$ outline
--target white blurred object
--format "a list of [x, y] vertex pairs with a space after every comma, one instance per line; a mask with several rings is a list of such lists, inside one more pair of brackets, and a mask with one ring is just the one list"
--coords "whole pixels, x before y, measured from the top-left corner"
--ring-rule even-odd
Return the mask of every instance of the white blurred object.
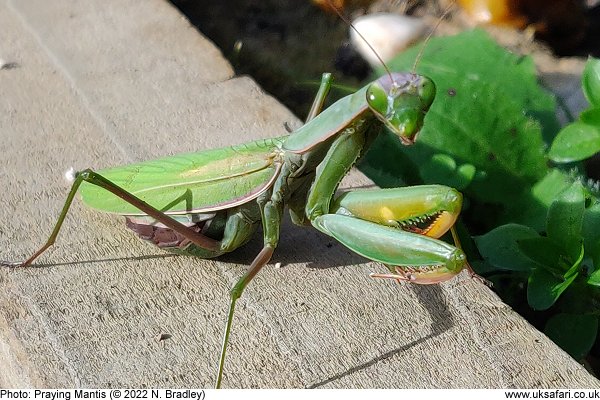
[[[422, 19], [406, 16], [387, 13], [378, 13], [362, 16], [354, 20], [353, 24], [375, 50], [380, 57], [386, 62], [415, 42], [424, 35], [426, 26]], [[353, 29], [350, 29], [350, 35], [352, 44], [365, 60], [366, 60], [374, 67], [378, 67], [382, 65], [373, 52], [365, 42]]]

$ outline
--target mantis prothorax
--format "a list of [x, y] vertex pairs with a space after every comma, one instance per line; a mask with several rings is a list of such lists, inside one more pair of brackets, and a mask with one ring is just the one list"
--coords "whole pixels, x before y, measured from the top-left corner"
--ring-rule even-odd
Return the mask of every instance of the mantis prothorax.
[[141, 237], [168, 251], [206, 258], [215, 257], [234, 250], [247, 243], [258, 226], [262, 223], [264, 244], [246, 272], [231, 289], [230, 302], [215, 383], [217, 389], [221, 385], [226, 351], [237, 300], [251, 280], [271, 258], [279, 239], [281, 220], [285, 205], [289, 208], [292, 220], [296, 225], [311, 225], [364, 257], [387, 265], [391, 273], [371, 276], [425, 284], [437, 283], [451, 278], [468, 266], [463, 250], [436, 239], [453, 227], [461, 209], [462, 197], [456, 189], [438, 185], [350, 191], [336, 197], [335, 192], [341, 180], [365, 152], [384, 126], [393, 132], [404, 145], [414, 142], [435, 96], [435, 85], [429, 78], [412, 73], [389, 73], [353, 94], [343, 98], [322, 112], [322, 105], [331, 85], [331, 74], [324, 74], [319, 91], [305, 125], [288, 136], [260, 140], [241, 145], [175, 156], [98, 171], [88, 169], [75, 173], [74, 182], [48, 241], [25, 262], [1, 264], [11, 266], [29, 266], [54, 242], [77, 191], [86, 205], [97, 210], [125, 216], [129, 227]]

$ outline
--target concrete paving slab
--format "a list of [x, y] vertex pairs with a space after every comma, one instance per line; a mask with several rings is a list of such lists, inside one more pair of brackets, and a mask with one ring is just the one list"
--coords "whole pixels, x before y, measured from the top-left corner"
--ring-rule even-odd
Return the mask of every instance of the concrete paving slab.
[[[284, 133], [283, 123], [299, 124], [298, 120], [247, 78], [235, 78], [218, 51], [165, 1], [90, 0], [85, 2], [28, 0], [0, 0], [1, 58], [18, 67], [0, 70], [0, 152], [4, 160], [0, 175], [0, 259], [23, 259], [42, 244], [54, 224], [69, 187], [62, 175], [70, 166], [99, 168], [181, 152], [201, 150]], [[315, 230], [296, 228], [286, 221], [274, 259], [247, 289], [238, 306], [224, 378], [224, 387], [425, 388], [598, 387], [598, 381], [504, 304], [485, 286], [464, 276], [439, 286], [400, 285], [367, 278], [368, 271], [383, 271], [382, 267], [364, 260]], [[260, 236], [235, 253], [211, 261], [169, 255], [136, 239], [117, 217], [96, 214], [76, 202], [55, 247], [40, 259], [35, 268], [0, 271], [0, 387], [207, 387], [213, 384], [229, 290], [261, 247]], [[355, 187], [370, 183], [356, 172], [344, 183]]]

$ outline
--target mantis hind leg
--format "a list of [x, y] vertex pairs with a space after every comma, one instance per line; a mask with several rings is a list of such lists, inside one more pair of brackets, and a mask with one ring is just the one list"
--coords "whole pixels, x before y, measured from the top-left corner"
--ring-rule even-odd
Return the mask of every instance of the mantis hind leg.
[[127, 227], [136, 232], [139, 237], [156, 245], [160, 248], [176, 254], [192, 256], [202, 258], [213, 258], [235, 250], [248, 242], [253, 235], [260, 219], [260, 213], [255, 203], [250, 203], [240, 207], [236, 207], [232, 209], [220, 212], [208, 219], [200, 221], [194, 224], [187, 224], [188, 228], [207, 237], [218, 240], [219, 246], [218, 250], [210, 250], [199, 246], [190, 241], [187, 237], [170, 229], [157, 226], [153, 218], [136, 218], [130, 217], [126, 218]]
[[4, 266], [19, 267], [25, 267], [30, 265], [51, 246], [54, 244], [69, 210], [75, 195], [82, 182], [88, 182], [103, 188], [126, 201], [167, 227], [180, 234], [196, 245], [209, 251], [220, 252], [220, 242], [195, 231], [148, 204], [97, 173], [90, 169], [86, 169], [77, 173], [74, 181], [55, 225], [46, 243], [24, 262], [2, 262], [0, 265]]
[[[232, 250], [245, 242], [254, 229], [254, 220], [243, 212], [251, 212], [252, 208], [244, 209], [238, 208], [233, 217], [228, 218], [224, 231], [224, 239], [219, 241], [201, 234], [146, 203], [89, 168], [76, 174], [75, 179], [56, 223], [47, 241], [43, 246], [24, 262], [2, 262], [1, 265], [6, 266], [23, 267], [28, 266], [51, 246], [54, 244], [77, 191], [84, 181], [103, 188], [131, 204], [155, 220], [186, 238], [195, 245], [215, 254], [224, 250]], [[231, 300], [219, 365], [217, 381], [217, 387], [220, 387], [227, 344], [234, 313], [236, 300], [240, 297], [246, 286], [270, 259], [279, 238], [279, 228], [283, 205], [275, 199], [270, 199], [260, 206], [260, 213], [263, 223], [265, 243], [264, 247], [254, 260], [246, 273], [238, 281], [231, 291]]]

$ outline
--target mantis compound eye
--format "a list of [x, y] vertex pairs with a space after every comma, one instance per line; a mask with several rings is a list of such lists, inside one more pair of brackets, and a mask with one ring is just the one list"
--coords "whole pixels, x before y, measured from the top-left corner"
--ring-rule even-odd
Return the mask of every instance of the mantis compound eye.
[[375, 82], [369, 86], [367, 90], [367, 102], [370, 108], [379, 116], [385, 116], [388, 111], [388, 96], [387, 91], [377, 82]]
[[423, 110], [427, 111], [433, 102], [436, 93], [436, 89], [435, 85], [432, 80], [424, 76], [420, 76], [420, 82], [418, 85], [418, 94], [421, 99], [422, 103]]

